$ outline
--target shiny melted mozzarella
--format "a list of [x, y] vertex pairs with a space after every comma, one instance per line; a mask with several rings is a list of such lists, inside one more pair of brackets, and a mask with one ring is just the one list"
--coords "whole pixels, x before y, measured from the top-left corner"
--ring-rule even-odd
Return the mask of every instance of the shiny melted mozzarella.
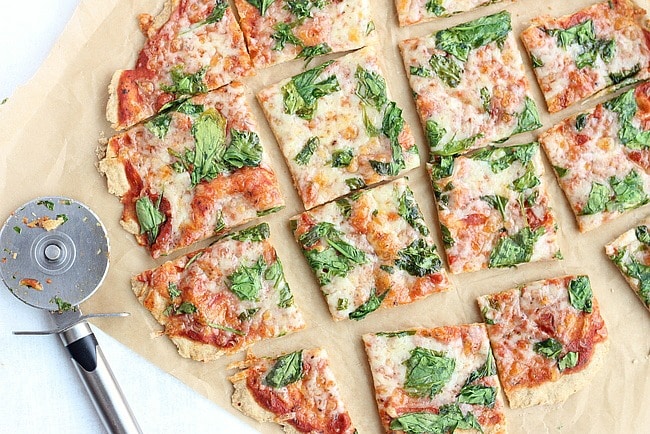
[[[463, 71], [457, 86], [451, 88], [433, 72], [430, 77], [411, 74], [411, 68], [428, 68], [430, 58], [434, 55], [447, 55], [444, 51], [437, 49], [435, 34], [425, 37], [405, 40], [400, 43], [400, 48], [412, 90], [416, 94], [415, 101], [423, 126], [429, 120], [434, 121], [446, 131], [440, 142], [440, 147], [446, 143], [480, 135], [469, 149], [474, 149], [499, 140], [507, 138], [515, 131], [518, 121], [518, 115], [524, 111], [526, 100], [530, 93], [521, 58], [519, 54], [514, 36], [511, 31], [500, 46], [494, 42], [470, 51], [467, 61], [462, 65]], [[490, 96], [490, 110], [486, 111], [481, 94], [481, 88]]]
[[[341, 89], [317, 99], [317, 110], [310, 121], [285, 112], [282, 87], [289, 83], [287, 79], [261, 91], [258, 96], [274, 134], [279, 143], [293, 177], [296, 186], [307, 209], [334, 199], [350, 192], [349, 179], [361, 178], [368, 186], [390, 177], [377, 174], [370, 165], [370, 159], [389, 163], [392, 158], [390, 140], [384, 134], [374, 137], [368, 134], [364, 122], [362, 102], [355, 94], [357, 85], [354, 76], [359, 66], [382, 76], [374, 49], [369, 47], [341, 58], [323, 70], [317, 81], [335, 75]], [[414, 152], [415, 142], [408, 125], [405, 125], [399, 139], [405, 164], [402, 173], [418, 166], [420, 157]], [[312, 137], [318, 137], [319, 145], [307, 164], [300, 164], [294, 159]], [[352, 162], [346, 167], [332, 167], [333, 152], [351, 150], [353, 154]], [[376, 128], [381, 128], [382, 114], [370, 107], [366, 107], [366, 113]]]
[[[576, 217], [580, 231], [585, 232], [591, 230], [612, 219], [621, 216], [621, 212], [614, 209], [584, 216], [582, 212], [587, 202], [594, 182], [607, 186], [612, 177], [623, 179], [633, 170], [639, 175], [644, 193], [650, 196], [650, 176], [644, 168], [634, 162], [630, 157], [629, 150], [619, 141], [618, 132], [621, 126], [618, 115], [599, 104], [596, 108], [580, 115], [587, 115], [586, 126], [579, 132], [575, 127], [577, 115], [566, 119], [545, 132], [539, 139], [552, 165], [567, 170], [563, 176], [558, 176], [559, 183], [567, 198]], [[639, 120], [646, 116], [647, 109], [641, 104], [631, 125], [640, 128]], [[642, 92], [647, 95], [649, 91], [644, 85]]]
[[[431, 235], [423, 236], [398, 214], [397, 208], [399, 199], [406, 191], [407, 185], [405, 179], [398, 179], [392, 183], [365, 191], [354, 199], [350, 198], [344, 199], [351, 206], [349, 218], [344, 217], [336, 203], [330, 203], [306, 212], [305, 215], [317, 222], [330, 222], [342, 233], [341, 239], [364, 252], [367, 261], [363, 264], [355, 265], [344, 277], [334, 276], [330, 283], [320, 286], [326, 298], [331, 314], [336, 320], [345, 319], [368, 300], [374, 290], [377, 296], [389, 290], [381, 304], [388, 306], [408, 303], [427, 296], [432, 293], [445, 291], [451, 287], [442, 264], [440, 271], [423, 277], [413, 276], [394, 265], [399, 251], [418, 239], [424, 239], [429, 246], [435, 245]], [[309, 229], [299, 225], [294, 234], [298, 238]], [[391, 272], [381, 270], [381, 266], [390, 266]], [[435, 283], [431, 282], [430, 277], [436, 277]], [[300, 215], [293, 220], [300, 222]]]
[[405, 26], [415, 24], [432, 20], [438, 17], [444, 17], [471, 10], [477, 7], [494, 3], [501, 1], [499, 0], [440, 0], [434, 3], [441, 9], [437, 13], [428, 10], [427, 5], [432, 2], [429, 0], [395, 0], [398, 16], [400, 26]]
[[[131, 210], [136, 200], [145, 195], [163, 196], [170, 206], [170, 216], [165, 223], [172, 228], [166, 245], [160, 246], [154, 255], [165, 254], [214, 235], [221, 222], [229, 229], [256, 218], [259, 212], [284, 205], [277, 182], [264, 153], [261, 166], [246, 169], [252, 178], [258, 172], [264, 175], [253, 179], [250, 185], [241, 181], [237, 171], [222, 174], [213, 181], [192, 186], [189, 173], [185, 171], [177, 172], [172, 168], [178, 159], [175, 155], [182, 155], [196, 146], [191, 130], [193, 120], [191, 116], [172, 111], [169, 129], [163, 140], [159, 138], [148, 129], [147, 124], [136, 126], [110, 139], [107, 161], [100, 163], [100, 167], [109, 164], [119, 166], [122, 173], [126, 173], [128, 167], [134, 168], [142, 185], [135, 184], [130, 186], [130, 191], [110, 184], [124, 182], [124, 176], [114, 177], [108, 176], [109, 189], [118, 191], [124, 198], [126, 193], [130, 193], [125, 203], [125, 210]], [[231, 139], [230, 128], [242, 131], [256, 131], [256, 125], [244, 97], [244, 87], [240, 82], [193, 98], [189, 102], [209, 108], [213, 107], [226, 118], [228, 131], [225, 142], [229, 144]], [[123, 216], [125, 226], [133, 229], [135, 233], [139, 232], [139, 226], [134, 214], [125, 212]]]
[[[471, 324], [433, 329], [417, 329], [396, 335], [384, 334], [364, 334], [363, 339], [372, 374], [380, 416], [387, 429], [391, 420], [406, 413], [422, 411], [435, 413], [440, 407], [454, 403], [460, 390], [465, 384], [471, 374], [485, 364], [491, 349], [484, 324]], [[418, 397], [410, 394], [404, 389], [407, 378], [407, 367], [405, 362], [411, 357], [411, 352], [418, 347], [434, 351], [454, 360], [455, 364], [452, 375], [439, 392], [432, 397]], [[502, 403], [498, 397], [493, 409], [487, 409], [488, 413], [493, 412], [493, 418], [486, 417], [481, 424], [484, 432], [494, 432], [488, 421], [493, 423], [503, 417], [495, 416], [502, 413]], [[484, 411], [476, 406], [463, 406], [463, 412], [472, 411], [475, 416]], [[496, 374], [481, 380], [498, 389]]]
[[[534, 244], [531, 262], [552, 259], [557, 256], [559, 249], [557, 237], [556, 220], [550, 208], [540, 151], [537, 145], [531, 161], [534, 176], [539, 180], [540, 184], [521, 193], [513, 189], [513, 182], [524, 175], [527, 169], [520, 161], [515, 161], [508, 167], [495, 173], [489, 162], [464, 156], [455, 157], [453, 172], [450, 177], [433, 181], [436, 188], [446, 196], [444, 201], [438, 200], [438, 214], [440, 223], [448, 228], [453, 244], [445, 246], [451, 273], [457, 273], [473, 271], [488, 267], [490, 256], [503, 234], [514, 235], [526, 227], [531, 227], [533, 231], [540, 226], [528, 220], [531, 212], [540, 220], [545, 231]], [[505, 215], [485, 198], [497, 196], [506, 199], [503, 211]], [[534, 197], [534, 205], [522, 209], [522, 204], [526, 197]], [[496, 155], [504, 151], [496, 151]]]
[[[641, 70], [634, 78], [647, 79], [650, 75], [650, 51], [639, 19], [646, 13], [630, 3], [622, 2], [602, 2], [575, 13], [574, 15], [551, 19], [540, 18], [539, 23], [522, 32], [522, 39], [529, 53], [541, 63], [534, 71], [548, 105], [549, 112], [557, 112], [582, 99], [590, 96], [614, 84], [610, 78], [610, 74], [629, 71], [638, 66]], [[578, 44], [572, 44], [566, 48], [559, 46], [556, 36], [547, 34], [544, 29], [563, 29], [568, 27], [568, 22], [572, 25], [583, 23], [590, 19], [594, 24], [596, 38], [615, 41], [615, 50], [612, 59], [605, 63], [599, 54], [593, 66], [578, 69], [575, 59], [584, 51]], [[613, 5], [611, 9], [609, 3]]]
[[[374, 39], [372, 22], [371, 5], [369, 0], [326, 1], [323, 8], [312, 7], [310, 11], [310, 17], [304, 19], [293, 29], [293, 35], [299, 39], [304, 46], [313, 46], [324, 43], [328, 45], [334, 52], [353, 50], [364, 46]], [[295, 59], [303, 48], [287, 42], [283, 49], [274, 49], [276, 41], [272, 36], [278, 23], [293, 23], [298, 21], [291, 13], [286, 6], [287, 1], [276, 1], [271, 3], [264, 16], [260, 16], [259, 10], [246, 0], [234, 0], [240, 16], [242, 29], [246, 38], [253, 62], [257, 68], [263, 68], [279, 63]]]

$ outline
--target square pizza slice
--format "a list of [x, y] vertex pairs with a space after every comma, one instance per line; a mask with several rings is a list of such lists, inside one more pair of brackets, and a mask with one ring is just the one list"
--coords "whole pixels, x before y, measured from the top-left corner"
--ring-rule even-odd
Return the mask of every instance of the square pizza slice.
[[292, 293], [285, 279], [282, 265], [273, 247], [268, 240], [270, 233], [268, 224], [262, 224], [233, 233], [204, 249], [190, 253], [132, 277], [132, 289], [140, 302], [164, 328], [161, 333], [169, 337], [177, 347], [181, 356], [200, 361], [208, 361], [243, 350], [259, 340], [281, 336], [302, 329], [305, 325], [301, 314], [295, 306]]
[[329, 363], [327, 352], [322, 348], [300, 350], [275, 357], [257, 357], [249, 353], [244, 361], [233, 366], [242, 369], [229, 378], [233, 385], [232, 405], [241, 412], [261, 422], [275, 422], [282, 425], [286, 433], [329, 433], [352, 434], [357, 432], [352, 424], [351, 419], [341, 398], [337, 382]]
[[530, 56], [536, 77], [547, 104], [548, 110], [552, 113], [560, 111], [581, 100], [609, 88], [619, 88], [630, 83], [650, 78], [650, 41], [644, 17], [646, 11], [633, 4], [630, 0], [610, 0], [595, 4], [573, 14], [557, 18], [542, 16], [535, 19], [532, 25], [521, 34], [521, 38]]
[[418, 166], [420, 161], [416, 144], [409, 125], [404, 122], [402, 111], [390, 97], [374, 48], [367, 47], [334, 61], [329, 61], [258, 92], [258, 98], [289, 167], [295, 185], [307, 209], [335, 199], [357, 189], [395, 177]]
[[381, 307], [390, 307], [413, 302], [431, 294], [448, 290], [451, 286], [428, 228], [423, 218], [412, 192], [403, 178], [393, 183], [354, 193], [350, 196], [303, 213], [291, 219], [293, 232], [309, 265], [315, 274], [328, 304], [331, 315], [337, 320], [349, 318], [359, 320]]
[[541, 128], [537, 107], [531, 96], [521, 57], [512, 31], [510, 13], [503, 11], [425, 36], [402, 41], [399, 45], [419, 115], [427, 137], [432, 155], [452, 155], [487, 145], [492, 142], [501, 142], [513, 135]]
[[484, 324], [468, 324], [425, 329], [421, 328], [396, 332], [365, 334], [363, 339], [374, 383], [375, 393], [380, 419], [386, 431], [390, 433], [452, 433], [456, 430], [464, 432], [481, 432], [487, 434], [506, 433], [506, 423], [495, 363]]
[[594, 109], [569, 117], [545, 132], [538, 138], [554, 168], [556, 176], [575, 214], [580, 232], [592, 230], [632, 209], [645, 205], [650, 201], [650, 125], [647, 120], [650, 115], [650, 84], [643, 84], [599, 105]]
[[315, 57], [325, 54], [353, 50], [365, 46], [374, 39], [373, 31], [375, 27], [371, 17], [371, 0], [275, 0], [269, 1], [235, 0], [235, 4], [240, 17], [241, 28], [245, 36], [252, 61], [256, 68], [263, 68], [295, 59], [304, 59], [307, 64]]
[[509, 267], [523, 263], [561, 258], [557, 239], [558, 226], [550, 205], [544, 175], [544, 169], [539, 144], [534, 143], [502, 147], [488, 147], [461, 155], [437, 157], [429, 167], [438, 209], [439, 220], [449, 267], [452, 273], [468, 272], [488, 268]]
[[140, 15], [139, 21], [146, 40], [133, 69], [115, 71], [109, 86], [109, 98], [105, 115], [115, 130], [122, 130], [153, 116], [165, 105], [182, 97], [206, 92], [253, 73], [252, 65], [241, 30], [227, 0], [167, 0], [162, 10], [156, 17], [145, 14]]
[[460, 13], [469, 11], [479, 7], [501, 2], [503, 0], [395, 0], [398, 20], [400, 26], [406, 26], [430, 21], [442, 17], [446, 17]]
[[605, 251], [608, 256], [618, 268], [634, 292], [643, 303], [646, 308], [650, 311], [650, 219], [646, 219], [627, 231], [605, 246]]
[[121, 222], [125, 229], [134, 234], [140, 244], [147, 247], [154, 258], [223, 232], [285, 206], [275, 174], [268, 163], [261, 144], [253, 116], [245, 100], [243, 83], [235, 82], [217, 90], [169, 105], [151, 120], [110, 138], [99, 168], [107, 177], [109, 191], [121, 198], [124, 207]]
[[603, 364], [609, 348], [608, 332], [592, 290], [588, 275], [575, 275], [532, 282], [511, 290], [479, 297], [478, 304], [484, 318], [496, 362], [498, 374], [511, 408], [520, 408], [538, 405], [561, 403], [590, 382]]

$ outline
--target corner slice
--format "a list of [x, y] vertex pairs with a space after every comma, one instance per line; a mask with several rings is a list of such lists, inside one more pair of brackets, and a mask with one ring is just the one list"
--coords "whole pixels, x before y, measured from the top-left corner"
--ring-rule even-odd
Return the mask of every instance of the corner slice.
[[460, 13], [469, 11], [479, 7], [501, 2], [501, 0], [395, 0], [399, 25], [406, 26], [431, 21], [437, 18], [448, 17]]
[[427, 137], [432, 155], [447, 156], [482, 147], [492, 142], [501, 142], [514, 135], [542, 127], [535, 102], [531, 96], [521, 57], [512, 31], [510, 14], [504, 11], [433, 33], [429, 36], [404, 40], [399, 45], [419, 116]]
[[650, 112], [650, 83], [645, 83], [597, 106], [592, 110], [569, 117], [542, 134], [539, 139], [555, 171], [556, 177], [570, 204], [581, 232], [589, 231], [631, 210], [646, 204], [650, 201], [650, 133], [646, 120]]
[[242, 369], [229, 378], [233, 385], [232, 405], [246, 415], [261, 422], [274, 422], [282, 425], [286, 433], [332, 433], [350, 434], [357, 433], [341, 399], [337, 384], [330, 367], [326, 351], [322, 349], [305, 349], [282, 355], [276, 358], [266, 357], [260, 358], [248, 353], [244, 361], [234, 367]]
[[390, 307], [413, 302], [434, 293], [447, 291], [451, 286], [436, 247], [413, 195], [404, 178], [389, 184], [359, 192], [291, 218], [292, 230], [310, 267], [315, 274], [328, 303], [330, 312], [335, 320], [348, 319], [360, 320], [381, 307]]
[[122, 130], [153, 116], [165, 105], [180, 98], [207, 92], [222, 86], [236, 79], [253, 74], [252, 64], [245, 45], [242, 33], [227, 0], [195, 0], [189, 1], [167, 0], [161, 13], [156, 18], [144, 13], [139, 17], [141, 30], [147, 38], [133, 69], [117, 71], [113, 76], [109, 88], [109, 98], [105, 115], [115, 130]]
[[511, 267], [523, 263], [562, 258], [558, 244], [558, 228], [556, 219], [550, 207], [540, 150], [537, 142], [528, 144], [502, 147], [489, 147], [458, 156], [436, 157], [435, 162], [428, 166], [435, 194], [442, 237], [451, 273], [469, 272], [487, 268]]
[[258, 97], [290, 170], [295, 185], [307, 210], [358, 189], [396, 177], [418, 166], [420, 162], [417, 147], [409, 126], [402, 117], [402, 110], [392, 101], [374, 48], [368, 47], [304, 72], [260, 91]]
[[269, 241], [269, 225], [263, 224], [230, 234], [204, 250], [193, 252], [133, 277], [132, 288], [138, 299], [164, 328], [163, 334], [167, 335], [177, 346], [181, 356], [200, 361], [208, 361], [243, 350], [259, 340], [280, 336], [304, 328], [302, 316], [295, 306], [291, 292], [284, 276], [282, 265]]
[[647, 309], [650, 310], [650, 235], [649, 231], [650, 223], [650, 219], [646, 219], [633, 228], [627, 231], [605, 246], [605, 251], [608, 256], [618, 268], [634, 292], [642, 302]]
[[506, 433], [504, 408], [492, 353], [484, 324], [468, 324], [470, 325], [447, 326], [430, 329], [415, 329], [397, 332], [365, 334], [363, 339], [373, 378], [379, 415], [386, 432], [393, 433], [452, 433], [457, 429], [463, 432], [476, 431], [487, 434]]
[[532, 282], [511, 290], [479, 297], [478, 304], [485, 321], [496, 361], [500, 380], [511, 407], [517, 408], [560, 403], [589, 383], [603, 363], [609, 348], [608, 333], [597, 302], [593, 295], [589, 278], [583, 274]]
[[547, 104], [549, 112], [553, 113], [562, 110], [579, 101], [606, 89], [616, 90], [628, 84], [650, 78], [650, 43], [648, 39], [648, 30], [644, 17], [646, 12], [628, 0], [610, 0], [587, 7], [573, 14], [557, 18], [542, 16], [535, 19], [532, 26], [522, 32], [521, 38], [530, 56], [536, 77]]
[[281, 209], [285, 204], [274, 172], [269, 165], [257, 132], [257, 125], [246, 102], [244, 85], [235, 81], [229, 85], [208, 93], [171, 104], [149, 121], [110, 138], [105, 155], [99, 163], [99, 169], [107, 178], [109, 191], [119, 197], [124, 207], [121, 222], [125, 229], [135, 235], [139, 244], [147, 247], [154, 259], [204, 239], [220, 234], [249, 221]]
[[252, 61], [256, 68], [263, 68], [295, 59], [303, 59], [306, 66], [314, 58], [321, 55], [357, 49], [367, 45], [374, 40], [374, 24], [372, 20], [371, 0], [312, 0], [306, 1], [284, 0], [262, 1], [235, 0], [235, 4], [240, 17], [241, 28], [245, 36]]

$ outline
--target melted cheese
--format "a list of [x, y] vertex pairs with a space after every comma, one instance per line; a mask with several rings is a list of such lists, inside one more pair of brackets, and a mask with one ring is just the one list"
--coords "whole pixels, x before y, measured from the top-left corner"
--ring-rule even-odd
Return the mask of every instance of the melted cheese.
[[[360, 66], [381, 76], [382, 72], [373, 48], [368, 47], [341, 58], [324, 69], [319, 76], [318, 82], [334, 75], [341, 89], [317, 99], [317, 108], [311, 120], [303, 119], [296, 115], [285, 113], [282, 88], [292, 79], [284, 80], [259, 92], [258, 98], [289, 167], [295, 184], [307, 209], [335, 199], [350, 192], [349, 180], [361, 177], [367, 186], [392, 177], [376, 173], [368, 161], [375, 160], [389, 163], [392, 158], [390, 140], [384, 135], [371, 137], [366, 130], [361, 99], [355, 95], [357, 84], [355, 73]], [[417, 167], [420, 161], [416, 151], [416, 145], [409, 126], [405, 124], [399, 138], [404, 164], [403, 173]], [[312, 137], [317, 137], [320, 143], [307, 164], [300, 164], [294, 159]], [[347, 167], [334, 167], [332, 163], [333, 153], [350, 149], [353, 154], [352, 162]], [[383, 114], [368, 106], [366, 113], [376, 127], [380, 129]]]
[[[266, 278], [262, 269], [261, 287], [255, 300], [240, 299], [230, 288], [230, 278], [240, 266], [251, 267], [262, 258], [265, 268], [277, 260], [274, 248], [265, 240], [261, 242], [239, 241], [229, 238], [220, 241], [201, 251], [193, 252], [134, 277], [134, 289], [140, 301], [165, 328], [165, 332], [174, 342], [189, 341], [197, 348], [187, 351], [179, 344], [180, 355], [201, 360], [210, 360], [224, 354], [231, 354], [241, 350], [262, 339], [280, 336], [303, 328], [305, 324], [300, 313], [293, 304], [287, 307], [280, 307], [280, 294], [273, 281]], [[170, 307], [182, 305], [180, 303], [190, 303], [197, 309], [194, 314], [178, 314], [168, 311]], [[172, 299], [170, 295], [170, 287], [176, 288], [181, 295]], [[256, 311], [247, 318], [240, 317], [251, 309]], [[239, 332], [233, 332], [224, 328], [230, 328]]]
[[[574, 375], [589, 366], [596, 346], [607, 342], [607, 329], [600, 315], [597, 301], [593, 299], [593, 312], [586, 313], [573, 307], [569, 300], [568, 284], [577, 276], [567, 276], [560, 278], [544, 280], [526, 284], [517, 289], [479, 297], [478, 303], [486, 322], [501, 382], [508, 398], [512, 401], [512, 395], [523, 389], [531, 390], [533, 395], [535, 390], [549, 383], [557, 382], [563, 377]], [[562, 346], [560, 357], [570, 352], [578, 352], [577, 366], [559, 371], [557, 358], [547, 357], [534, 351], [534, 344], [550, 338], [556, 339]], [[545, 402], [550, 404], [552, 396], [536, 396], [531, 403]], [[554, 393], [553, 397], [560, 395]]]
[[[474, 149], [510, 137], [516, 130], [518, 122], [518, 115], [524, 111], [527, 99], [532, 98], [514, 35], [510, 31], [502, 44], [494, 42], [470, 51], [458, 84], [454, 87], [450, 87], [433, 72], [428, 76], [422, 76], [411, 73], [411, 68], [428, 68], [430, 58], [434, 55], [446, 56], [445, 52], [436, 48], [436, 34], [402, 41], [399, 45], [411, 87], [416, 96], [416, 105], [423, 127], [430, 121], [435, 122], [446, 131], [432, 152], [440, 151], [445, 144], [479, 135], [470, 147], [464, 150]], [[489, 111], [485, 109], [480, 89], [490, 95]]]
[[[599, 183], [608, 186], [611, 178], [624, 179], [633, 169], [640, 178], [643, 193], [650, 196], [650, 175], [647, 168], [633, 159], [634, 153], [623, 144], [618, 137], [618, 132], [621, 127], [618, 115], [601, 104], [594, 109], [568, 118], [546, 131], [539, 139], [552, 165], [566, 170], [566, 174], [558, 177], [559, 183], [567, 198], [576, 217], [581, 233], [591, 230], [625, 213], [614, 209], [608, 209], [589, 215], [583, 214], [593, 183]], [[648, 116], [648, 107], [645, 103], [650, 97], [650, 85], [640, 85], [635, 92], [638, 108], [632, 122], [633, 127], [640, 128], [644, 118]], [[577, 116], [586, 116], [587, 121], [583, 129], [579, 131], [575, 128]]]
[[[340, 52], [356, 49], [364, 46], [374, 39], [374, 34], [369, 32], [373, 27], [370, 0], [340, 0], [326, 2], [322, 10], [314, 6], [310, 11], [310, 16], [302, 20], [292, 31], [293, 35], [299, 39], [303, 45], [308, 47], [326, 43], [333, 52]], [[241, 19], [241, 24], [255, 68], [262, 68], [295, 59], [303, 48], [287, 42], [283, 49], [274, 49], [276, 41], [272, 36], [278, 23], [299, 23], [287, 7], [287, 1], [273, 1], [262, 17], [258, 9], [246, 0], [234, 0]]]
[[[176, 172], [171, 166], [179, 160], [173, 155], [181, 155], [196, 146], [191, 131], [193, 117], [176, 111], [170, 113], [171, 122], [167, 133], [162, 140], [152, 133], [146, 125], [139, 125], [109, 139], [107, 156], [100, 164], [100, 169], [107, 174], [109, 189], [120, 195], [125, 208], [122, 218], [125, 227], [133, 228], [141, 244], [148, 245], [147, 237], [141, 234], [134, 209], [136, 200], [149, 195], [154, 203], [161, 195], [170, 208], [163, 227], [168, 227], [165, 238], [161, 236], [150, 248], [152, 255], [157, 257], [215, 235], [221, 222], [228, 229], [257, 218], [259, 212], [283, 206], [284, 202], [274, 173], [270, 168], [264, 153], [262, 163], [256, 167], [246, 167], [219, 175], [213, 180], [192, 187], [188, 171]], [[218, 110], [227, 120], [226, 144], [231, 142], [230, 129], [255, 132], [257, 128], [250, 110], [245, 101], [243, 84], [237, 82], [207, 94], [191, 98], [191, 103]], [[128, 170], [131, 184], [126, 188], [123, 184]]]
[[[409, 303], [434, 293], [448, 290], [451, 286], [443, 266], [436, 272], [420, 277], [414, 276], [394, 265], [399, 251], [418, 239], [424, 240], [429, 246], [435, 246], [431, 234], [424, 236], [398, 215], [399, 198], [406, 192], [407, 186], [405, 179], [400, 179], [388, 184], [365, 191], [356, 198], [344, 199], [350, 204], [350, 217], [345, 217], [336, 203], [330, 203], [314, 209], [292, 219], [297, 225], [294, 234], [297, 240], [319, 222], [329, 222], [342, 234], [341, 239], [365, 253], [366, 260], [364, 264], [356, 265], [343, 277], [337, 276], [333, 277], [330, 283], [320, 286], [325, 296], [332, 316], [337, 320], [349, 318], [349, 314], [357, 309], [368, 300], [373, 291], [378, 295], [388, 292], [380, 306], [390, 306]], [[381, 269], [389, 266], [390, 272]]]
[[[559, 253], [556, 218], [550, 208], [539, 146], [535, 145], [535, 150], [531, 160], [533, 176], [541, 183], [520, 193], [513, 187], [513, 183], [525, 174], [529, 168], [516, 161], [495, 173], [489, 161], [472, 158], [472, 155], [455, 157], [451, 176], [440, 179], [433, 179], [434, 189], [442, 193], [443, 198], [437, 200], [439, 221], [448, 229], [453, 243], [445, 246], [450, 272], [455, 273], [475, 271], [488, 267], [491, 254], [502, 237], [515, 235], [524, 228], [529, 227], [534, 231], [541, 226], [545, 231], [535, 242], [532, 249], [531, 262], [556, 258]], [[485, 198], [499, 196], [507, 201], [503, 206], [503, 213]], [[514, 149], [514, 147], [495, 152], [495, 155]], [[526, 198], [534, 202], [526, 204]]]
[[169, 18], [159, 29], [151, 29], [134, 69], [122, 72], [114, 94], [117, 99], [117, 118], [113, 127], [120, 130], [131, 126], [156, 114], [163, 105], [178, 96], [165, 92], [165, 87], [173, 84], [172, 79], [172, 71], [179, 70], [184, 74], [196, 74], [205, 69], [203, 83], [207, 90], [212, 90], [252, 73], [252, 64], [246, 48], [243, 35], [230, 7], [226, 9], [222, 19], [214, 23], [202, 24], [216, 6], [214, 0], [203, 0], [193, 1], [190, 8], [187, 0], [177, 1], [176, 7], [170, 12]]
[[[582, 99], [614, 85], [609, 75], [629, 71], [637, 66], [641, 69], [634, 79], [647, 79], [650, 75], [650, 49], [641, 22], [645, 12], [627, 0], [617, 0], [594, 5], [577, 12], [573, 15], [556, 18], [540, 17], [534, 25], [524, 31], [521, 37], [529, 53], [541, 63], [534, 71], [550, 112], [557, 112]], [[546, 32], [549, 29], [565, 29], [588, 20], [593, 20], [596, 39], [613, 40], [615, 44], [614, 56], [606, 63], [599, 54], [593, 65], [578, 69], [575, 59], [584, 51], [578, 44], [570, 44], [566, 49], [558, 45], [557, 37]]]
[[399, 25], [404, 26], [430, 21], [440, 17], [447, 17], [459, 13], [469, 11], [478, 7], [500, 2], [502, 0], [437, 0], [436, 5], [441, 9], [437, 14], [427, 9], [427, 5], [432, 0], [395, 0], [397, 10]]
[[[490, 349], [487, 333], [483, 324], [471, 324], [430, 329], [417, 329], [395, 336], [383, 334], [364, 334], [363, 339], [372, 374], [380, 417], [387, 431], [392, 420], [404, 414], [414, 412], [430, 412], [437, 413], [442, 406], [454, 403], [460, 390], [465, 384], [471, 374], [486, 363]], [[416, 346], [441, 353], [446, 357], [453, 359], [455, 363], [452, 375], [439, 392], [432, 397], [419, 397], [409, 394], [405, 389], [407, 374], [406, 362]], [[476, 405], [461, 404], [461, 410], [476, 415], [484, 433], [498, 433], [505, 432], [505, 424], [502, 401], [499, 396], [492, 408]], [[483, 385], [496, 388], [498, 397], [498, 380], [495, 373], [480, 380]]]

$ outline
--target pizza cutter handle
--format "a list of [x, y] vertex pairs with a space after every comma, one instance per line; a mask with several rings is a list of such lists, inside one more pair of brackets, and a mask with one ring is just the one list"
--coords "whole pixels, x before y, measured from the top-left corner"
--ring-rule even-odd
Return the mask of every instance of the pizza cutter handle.
[[123, 434], [142, 433], [140, 428], [107, 362], [92, 330], [87, 322], [82, 322], [59, 334], [64, 346], [68, 349], [74, 365], [105, 427], [110, 433]]

